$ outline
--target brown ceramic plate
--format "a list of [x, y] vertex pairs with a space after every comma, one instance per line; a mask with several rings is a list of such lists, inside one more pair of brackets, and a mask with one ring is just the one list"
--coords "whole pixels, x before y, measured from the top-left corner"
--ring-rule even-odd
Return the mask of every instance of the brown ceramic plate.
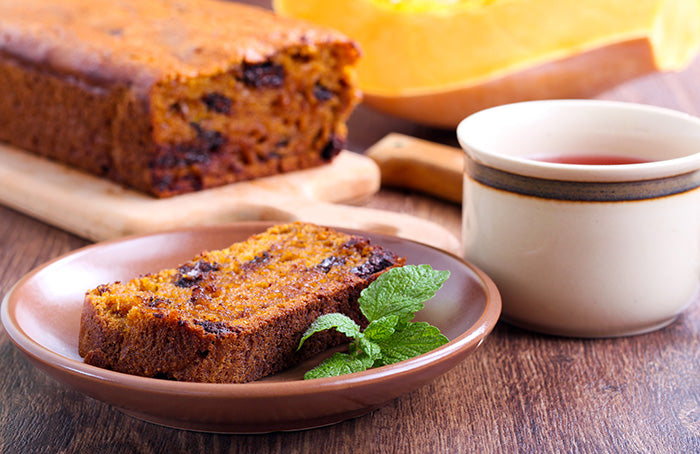
[[437, 377], [455, 366], [476, 348], [493, 328], [500, 314], [501, 304], [499, 293], [493, 283], [484, 273], [458, 257], [419, 243], [384, 235], [341, 229], [354, 233], [360, 233], [406, 257], [408, 263], [418, 264], [427, 263], [438, 269], [451, 270], [451, 278], [416, 318], [435, 324], [450, 339], [449, 343], [424, 355], [392, 365], [338, 377], [303, 381], [303, 372], [321, 360], [316, 358], [295, 368], [253, 383], [241, 384], [186, 383], [134, 376], [102, 369], [83, 363], [77, 349], [79, 322], [84, 292], [102, 283], [126, 279], [182, 263], [204, 249], [222, 248], [263, 230], [271, 224], [255, 222], [192, 228], [133, 237], [96, 244], [77, 250], [40, 267], [21, 279], [2, 302], [2, 323], [13, 342], [40, 368], [54, 378], [96, 399], [106, 402], [133, 416], [155, 423], [183, 429], [230, 433], [249, 433], [302, 429], [331, 424], [369, 412]]

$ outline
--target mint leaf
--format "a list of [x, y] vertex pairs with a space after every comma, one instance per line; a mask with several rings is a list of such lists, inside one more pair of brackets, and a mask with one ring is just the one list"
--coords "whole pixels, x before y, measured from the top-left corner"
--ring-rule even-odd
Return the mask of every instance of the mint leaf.
[[371, 322], [365, 329], [363, 333], [366, 338], [375, 342], [383, 340], [391, 336], [394, 332], [399, 320], [398, 315], [388, 315], [390, 316], [385, 316]]
[[299, 344], [299, 349], [307, 339], [317, 332], [329, 329], [334, 329], [354, 339], [350, 344], [348, 353], [336, 353], [305, 374], [304, 378], [309, 379], [341, 375], [365, 370], [373, 367], [390, 364], [414, 357], [432, 350], [448, 342], [447, 338], [440, 333], [439, 329], [425, 322], [411, 322], [416, 312], [423, 308], [423, 303], [434, 296], [449, 275], [449, 271], [435, 271], [428, 265], [409, 265], [391, 269], [381, 275], [362, 292], [359, 301], [360, 309], [370, 323], [364, 331], [351, 319], [343, 314], [335, 313], [321, 316], [312, 323], [304, 334]]
[[418, 311], [424, 308], [423, 303], [433, 297], [437, 291], [449, 276], [449, 271], [435, 271], [428, 265], [407, 265], [402, 267], [393, 268], [382, 274], [369, 286], [363, 290], [359, 299], [360, 309], [367, 319], [371, 321], [390, 315], [396, 315], [400, 321], [410, 321]]
[[300, 349], [304, 342], [311, 336], [317, 332], [333, 328], [349, 337], [355, 338], [361, 334], [359, 325], [350, 318], [343, 314], [337, 313], [330, 313], [318, 317], [308, 328], [301, 339], [297, 350]]
[[378, 345], [367, 338], [364, 334], [360, 334], [360, 335], [357, 339], [356, 346], [359, 350], [361, 352], [365, 354], [374, 361], [381, 357], [381, 351], [379, 345]]
[[335, 376], [362, 371], [372, 367], [374, 360], [365, 355], [354, 357], [348, 354], [336, 352], [330, 357], [325, 360], [315, 368], [309, 371], [304, 375], [304, 379], [310, 379]]
[[391, 364], [411, 358], [430, 351], [450, 341], [445, 336], [440, 333], [439, 329], [426, 322], [407, 323], [404, 329], [397, 331], [391, 336], [377, 343], [381, 349], [381, 358], [379, 362], [383, 365]]

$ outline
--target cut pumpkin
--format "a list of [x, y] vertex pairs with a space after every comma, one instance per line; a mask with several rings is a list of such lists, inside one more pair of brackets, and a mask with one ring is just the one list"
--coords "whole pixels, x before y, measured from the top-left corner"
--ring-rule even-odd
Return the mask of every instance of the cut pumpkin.
[[358, 68], [359, 81], [367, 103], [381, 110], [427, 124], [452, 128], [466, 115], [480, 109], [503, 103], [533, 99], [589, 96], [629, 79], [654, 71], [680, 70], [689, 64], [700, 47], [700, 0], [305, 0], [273, 0], [273, 7], [280, 14], [304, 19], [338, 29], [359, 42], [364, 54]]

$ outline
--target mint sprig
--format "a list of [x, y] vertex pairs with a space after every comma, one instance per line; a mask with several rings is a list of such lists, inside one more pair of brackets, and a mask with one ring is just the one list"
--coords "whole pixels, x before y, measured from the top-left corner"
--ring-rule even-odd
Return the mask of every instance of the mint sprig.
[[448, 342], [447, 338], [435, 327], [426, 322], [411, 322], [417, 312], [424, 308], [424, 303], [432, 298], [449, 276], [451, 272], [434, 270], [428, 265], [408, 265], [401, 267], [393, 268], [384, 273], [362, 291], [358, 302], [362, 313], [370, 322], [363, 332], [358, 324], [344, 314], [336, 313], [326, 314], [319, 317], [310, 325], [300, 341], [299, 348], [315, 333], [329, 329], [334, 329], [354, 339], [350, 344], [348, 353], [335, 353], [303, 376], [307, 379], [336, 376], [365, 370], [402, 361], [430, 351]]

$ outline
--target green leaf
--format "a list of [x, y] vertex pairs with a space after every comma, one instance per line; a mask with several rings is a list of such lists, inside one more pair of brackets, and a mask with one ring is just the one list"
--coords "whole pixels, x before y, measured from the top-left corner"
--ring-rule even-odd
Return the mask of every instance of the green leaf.
[[374, 342], [383, 340], [391, 336], [395, 332], [399, 319], [397, 315], [388, 315], [390, 316], [385, 316], [371, 322], [364, 331], [363, 334], [366, 338]]
[[362, 371], [372, 367], [374, 360], [365, 355], [359, 355], [355, 357], [345, 353], [340, 353], [336, 352], [330, 357], [325, 360], [315, 368], [305, 372], [304, 379], [311, 379], [336, 376]]
[[302, 337], [298, 347], [299, 350], [305, 341], [314, 334], [320, 331], [333, 328], [349, 337], [355, 338], [360, 335], [360, 327], [350, 318], [343, 314], [337, 313], [331, 313], [320, 316], [311, 324]]
[[379, 362], [384, 365], [391, 364], [411, 358], [430, 351], [450, 341], [445, 336], [440, 333], [439, 329], [426, 322], [417, 322], [415, 323], [408, 323], [403, 330], [397, 331], [390, 337], [378, 343], [381, 349], [381, 358]]
[[374, 361], [375, 360], [381, 358], [381, 353], [379, 345], [378, 345], [367, 338], [364, 334], [360, 334], [356, 341], [356, 347]]
[[393, 268], [382, 274], [369, 286], [362, 291], [359, 301], [361, 311], [370, 322], [391, 315], [396, 315], [400, 321], [410, 321], [418, 311], [423, 308], [423, 303], [433, 297], [437, 291], [449, 276], [449, 271], [435, 271], [428, 265], [405, 265], [407, 266]]
[[304, 378], [309, 379], [334, 376], [361, 371], [374, 367], [397, 362], [414, 357], [432, 350], [448, 342], [447, 338], [440, 333], [439, 329], [425, 322], [415, 323], [411, 322], [416, 312], [423, 308], [423, 303], [433, 297], [438, 290], [449, 276], [449, 271], [435, 271], [428, 265], [409, 265], [399, 268], [394, 268], [381, 275], [362, 292], [359, 301], [360, 309], [370, 323], [364, 331], [351, 319], [345, 315], [336, 313], [323, 315], [313, 322], [304, 334], [298, 348], [314, 333], [333, 328], [355, 340], [349, 344], [349, 353], [335, 353], [315, 368], [305, 374]]

